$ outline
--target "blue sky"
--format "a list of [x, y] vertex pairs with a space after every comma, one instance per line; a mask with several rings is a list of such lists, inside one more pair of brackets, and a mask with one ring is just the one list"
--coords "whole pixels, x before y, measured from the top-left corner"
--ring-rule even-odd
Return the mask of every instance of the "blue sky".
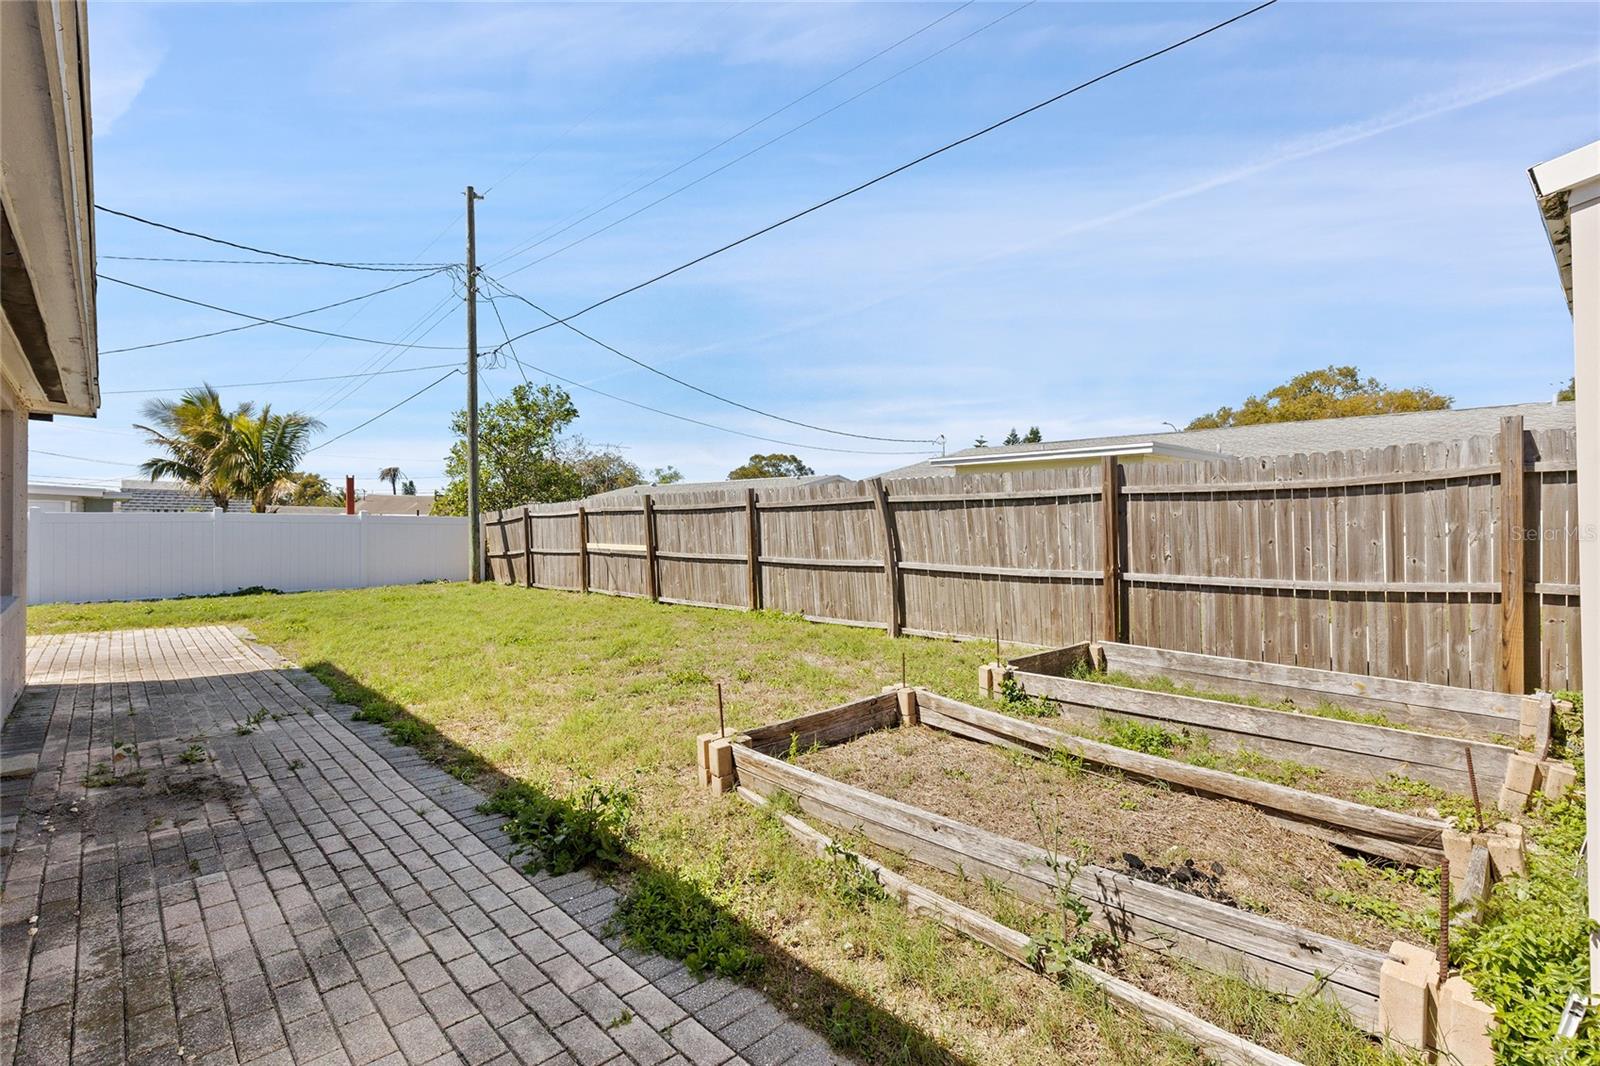
[[[1527, 185], [1526, 168], [1600, 136], [1600, 8], [1590, 5], [1285, 3], [1100, 85], [759, 240], [587, 315], [577, 323], [601, 340], [697, 384], [802, 421], [876, 436], [949, 439], [952, 449], [1037, 423], [1049, 438], [1156, 429], [1266, 389], [1305, 367], [1348, 362], [1397, 385], [1428, 384], [1465, 406], [1546, 399], [1571, 373], [1570, 321]], [[447, 262], [461, 259], [463, 186], [477, 184], [480, 255], [488, 274], [550, 310], [568, 313], [1249, 5], [1063, 4], [1018, 4], [242, 5], [92, 3], [90, 12], [97, 200], [115, 209], [314, 259]], [[298, 322], [384, 341], [402, 337], [454, 350], [394, 350], [264, 326], [204, 341], [101, 357], [101, 417], [33, 425], [33, 480], [128, 477], [148, 451], [132, 428], [146, 389], [309, 377], [461, 360], [465, 318], [445, 274]], [[693, 479], [719, 478], [753, 451], [797, 450], [816, 470], [866, 476], [916, 458], [819, 450], [917, 448], [810, 432], [727, 406], [642, 371], [565, 330], [549, 329], [515, 345], [522, 360], [629, 399], [740, 431], [807, 444], [791, 449], [676, 421], [574, 389], [581, 433], [648, 468], [673, 463]], [[271, 318], [404, 281], [401, 275], [314, 268], [101, 260], [100, 273]], [[450, 412], [463, 404], [464, 378], [458, 377], [314, 454], [307, 467], [376, 491], [379, 467], [399, 464], [426, 492], [441, 483]], [[319, 413], [332, 437], [433, 381], [436, 371], [341, 381], [224, 389], [224, 398]], [[111, 349], [241, 324], [239, 319], [101, 282], [100, 347]], [[230, 258], [240, 254], [102, 214], [97, 235], [100, 255]], [[526, 253], [517, 248], [674, 167], [918, 29], [920, 34], [695, 163]], [[544, 256], [888, 78], [885, 83], [652, 208], [535, 265]], [[512, 333], [543, 322], [531, 308], [504, 299], [497, 305]], [[487, 394], [503, 394], [522, 377], [510, 362], [485, 372]], [[502, 339], [491, 307], [479, 314], [483, 348]]]

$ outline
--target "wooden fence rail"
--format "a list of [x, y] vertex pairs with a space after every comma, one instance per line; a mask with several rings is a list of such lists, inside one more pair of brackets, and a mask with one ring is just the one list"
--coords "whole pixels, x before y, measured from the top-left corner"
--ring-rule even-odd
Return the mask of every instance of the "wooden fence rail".
[[672, 603], [791, 612], [819, 621], [880, 627], [891, 633], [992, 638], [1057, 646], [1090, 638], [1477, 689], [1579, 688], [1575, 439], [1569, 430], [1525, 432], [1520, 418], [1507, 418], [1500, 434], [1452, 443], [1196, 463], [1118, 462], [1033, 472], [830, 484], [759, 492], [741, 487], [622, 500], [530, 505], [485, 516], [486, 549], [496, 578], [524, 585], [646, 597]]

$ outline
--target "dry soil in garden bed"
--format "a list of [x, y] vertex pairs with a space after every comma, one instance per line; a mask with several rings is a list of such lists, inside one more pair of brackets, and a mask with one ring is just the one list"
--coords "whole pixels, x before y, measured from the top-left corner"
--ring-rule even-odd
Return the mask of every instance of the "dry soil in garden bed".
[[[1130, 854], [1146, 866], [1179, 867], [1187, 860], [1209, 875], [1220, 864], [1216, 887], [1253, 912], [1379, 950], [1385, 950], [1402, 930], [1370, 915], [1391, 903], [1397, 912], [1422, 913], [1430, 902], [1427, 892], [1406, 877], [1388, 876], [1315, 839], [1281, 828], [1252, 806], [1144, 784], [1120, 775], [1054, 765], [924, 728], [882, 731], [800, 756], [800, 765], [839, 780], [1018, 840], [1071, 853], [1108, 868], [1126, 870]], [[1336, 900], [1360, 898], [1354, 907]]]

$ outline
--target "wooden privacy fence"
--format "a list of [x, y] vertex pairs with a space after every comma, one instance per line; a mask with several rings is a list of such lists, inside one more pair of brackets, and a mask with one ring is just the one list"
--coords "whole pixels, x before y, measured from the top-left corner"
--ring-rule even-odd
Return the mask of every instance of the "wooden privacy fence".
[[1052, 646], [1094, 637], [1186, 651], [1483, 689], [1579, 688], [1575, 435], [1562, 429], [1527, 433], [1516, 416], [1505, 419], [1500, 435], [1451, 443], [1199, 463], [1117, 462], [1043, 471], [829, 484], [757, 492], [738, 488], [514, 508], [485, 517], [486, 553], [497, 579], [531, 586], [642, 596], [665, 602], [791, 612], [819, 621], [882, 627], [892, 634], [981, 637]]

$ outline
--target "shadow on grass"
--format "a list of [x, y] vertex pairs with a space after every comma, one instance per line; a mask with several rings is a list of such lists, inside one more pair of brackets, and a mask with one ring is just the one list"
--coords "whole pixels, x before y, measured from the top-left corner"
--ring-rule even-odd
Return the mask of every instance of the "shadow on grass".
[[559, 796], [508, 776], [380, 692], [361, 683], [329, 661], [307, 663], [304, 668], [329, 688], [336, 700], [353, 707], [352, 719], [381, 724], [395, 743], [415, 747], [424, 757], [490, 798], [481, 809], [508, 817], [504, 832], [518, 850], [517, 861], [529, 872], [543, 869], [560, 874], [582, 868], [613, 882], [622, 894], [611, 928], [635, 948], [682, 960], [698, 976], [724, 976], [766, 991], [775, 1004], [796, 1006], [789, 1014], [826, 1038], [834, 1049], [876, 1066], [969, 1066], [969, 1062], [919, 1029], [810, 966], [711, 897], [681, 872], [654, 864], [629, 846], [629, 819], [636, 796], [627, 789], [594, 783], [569, 796]]

